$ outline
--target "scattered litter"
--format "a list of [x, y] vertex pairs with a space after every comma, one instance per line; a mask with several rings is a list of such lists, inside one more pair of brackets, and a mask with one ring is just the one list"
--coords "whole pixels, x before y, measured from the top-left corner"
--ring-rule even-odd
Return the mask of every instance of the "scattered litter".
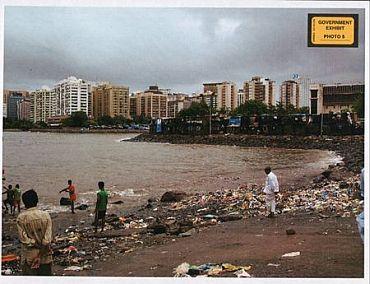
[[239, 270], [234, 273], [238, 278], [250, 277], [252, 276], [243, 269], [242, 269], [240, 270]]
[[279, 267], [280, 265], [281, 264], [268, 263], [267, 267], [268, 266]]
[[283, 255], [281, 256], [283, 257], [295, 257], [300, 255], [300, 252], [289, 252], [291, 253], [287, 253]]

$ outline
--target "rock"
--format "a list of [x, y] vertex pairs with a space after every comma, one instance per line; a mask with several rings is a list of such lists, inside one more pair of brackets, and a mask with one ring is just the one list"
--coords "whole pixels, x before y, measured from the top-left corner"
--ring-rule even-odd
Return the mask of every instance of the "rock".
[[349, 184], [347, 182], [343, 181], [339, 183], [339, 188], [342, 189], [350, 187], [349, 186]]
[[65, 197], [61, 197], [60, 200], [60, 206], [67, 206], [71, 205], [71, 203], [70, 199]]
[[76, 209], [81, 210], [86, 210], [88, 207], [88, 205], [84, 204], [82, 204], [78, 206], [77, 205]]
[[230, 215], [225, 215], [219, 216], [219, 220], [223, 222], [234, 221], [242, 219], [242, 216], [238, 214], [228, 214]]
[[192, 229], [186, 232], [179, 234], [180, 237], [188, 237], [196, 233], [196, 232], [195, 228], [192, 228]]
[[324, 181], [326, 177], [325, 176], [321, 174], [321, 175], [315, 177], [313, 180], [314, 183], [319, 183]]
[[168, 191], [163, 194], [160, 201], [163, 202], [176, 202], [180, 201], [186, 197], [188, 195], [185, 192], [181, 191]]
[[157, 201], [157, 199], [153, 197], [149, 198], [147, 202], [150, 203], [158, 202]]
[[291, 228], [290, 228], [286, 230], [286, 234], [288, 235], [292, 235], [296, 234], [295, 230]]
[[166, 225], [165, 224], [156, 222], [157, 223], [151, 224], [153, 225], [148, 226], [148, 230], [155, 234], [161, 234], [166, 233], [167, 229]]
[[330, 169], [326, 170], [325, 171], [321, 173], [321, 175], [328, 179], [329, 179], [330, 175], [331, 177], [332, 171], [333, 170], [328, 170]]
[[111, 204], [121, 204], [125, 203], [121, 200], [117, 200], [119, 201], [112, 202]]

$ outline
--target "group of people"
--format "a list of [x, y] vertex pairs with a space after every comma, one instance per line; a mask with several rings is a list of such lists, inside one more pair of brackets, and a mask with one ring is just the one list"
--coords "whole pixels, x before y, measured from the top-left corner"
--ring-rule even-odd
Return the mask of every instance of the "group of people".
[[[39, 200], [37, 192], [31, 188], [22, 194], [19, 192], [19, 197], [22, 201], [26, 209], [17, 216], [17, 227], [20, 241], [22, 245], [21, 256], [22, 275], [52, 276], [52, 252], [51, 248], [52, 236], [52, 221], [48, 212], [38, 209], [37, 206]], [[109, 193], [105, 190], [103, 181], [99, 181], [98, 184], [99, 191], [97, 193], [97, 197], [95, 205], [95, 231], [97, 233], [99, 221], [101, 221], [101, 231], [104, 231], [105, 218], [108, 202]], [[75, 215], [74, 204], [77, 198], [76, 188], [72, 181], [68, 179], [68, 186], [59, 193], [68, 192], [71, 203], [71, 211]], [[9, 204], [9, 194], [3, 203]], [[13, 189], [9, 185], [6, 192]]]
[[9, 204], [10, 210], [10, 214], [14, 214], [17, 208], [19, 214], [21, 209], [20, 207], [21, 203], [21, 192], [20, 185], [16, 184], [14, 188], [10, 183], [7, 188], [6, 186], [2, 187], [5, 191], [1, 193], [7, 197], [3, 200], [3, 207], [5, 210], [5, 214], [9, 212], [8, 206]]

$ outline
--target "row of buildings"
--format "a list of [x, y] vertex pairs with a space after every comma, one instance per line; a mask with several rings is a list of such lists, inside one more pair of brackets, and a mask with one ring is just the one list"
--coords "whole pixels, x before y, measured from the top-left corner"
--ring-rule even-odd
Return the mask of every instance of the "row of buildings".
[[[150, 86], [147, 90], [130, 94], [129, 87], [125, 86], [114, 85], [108, 82], [95, 83], [71, 77], [56, 83], [52, 89], [44, 88], [30, 92], [23, 92], [4, 90], [4, 116], [16, 119], [28, 119], [35, 123], [66, 117], [77, 111], [83, 111], [91, 118], [98, 118], [102, 116], [133, 118], [139, 116], [154, 118], [176, 117], [178, 112], [189, 107], [192, 102], [204, 102], [215, 110], [232, 110], [249, 100], [254, 100], [262, 102], [269, 106], [275, 105], [278, 92], [276, 82], [270, 79], [256, 76], [243, 83], [243, 89], [238, 89], [235, 83], [229, 82], [203, 83], [203, 93], [190, 95], [179, 93], [172, 93], [170, 89], [161, 89], [157, 86]], [[279, 87], [279, 101], [284, 106], [292, 105], [297, 108], [304, 107], [309, 107], [311, 113], [315, 114], [341, 111], [345, 109], [350, 109], [359, 95], [364, 95], [364, 84], [338, 84], [334, 85], [312, 84], [308, 78], [299, 78], [295, 80], [286, 80]]]

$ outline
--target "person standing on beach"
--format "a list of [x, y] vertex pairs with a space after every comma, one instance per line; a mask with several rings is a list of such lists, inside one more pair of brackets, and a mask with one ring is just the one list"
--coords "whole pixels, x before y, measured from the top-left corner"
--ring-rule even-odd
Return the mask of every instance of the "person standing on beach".
[[97, 193], [97, 198], [95, 210], [95, 232], [97, 232], [98, 228], [98, 223], [100, 219], [101, 221], [101, 232], [103, 232], [105, 224], [105, 217], [107, 208], [108, 200], [108, 192], [105, 190], [103, 181], [99, 181], [98, 184], [99, 190]]
[[69, 198], [71, 203], [71, 210], [72, 214], [75, 214], [74, 208], [74, 204], [77, 198], [75, 186], [72, 184], [72, 180], [68, 180], [68, 186], [60, 191], [59, 193], [66, 192], [70, 193], [69, 194]]
[[267, 208], [268, 214], [267, 216], [272, 219], [275, 215], [276, 205], [276, 193], [279, 192], [279, 185], [278, 180], [276, 175], [272, 172], [270, 167], [266, 167], [264, 170], [267, 176], [266, 179], [265, 186], [263, 191], [266, 195], [265, 197]]
[[8, 188], [4, 187], [5, 190], [6, 191], [1, 194], [6, 194], [6, 198], [3, 202], [3, 203], [5, 207], [5, 213], [8, 213], [8, 205], [7, 207], [8, 203], [10, 207], [10, 213], [13, 214], [15, 210], [14, 209], [14, 188], [13, 190], [12, 185], [8, 185]]
[[16, 184], [14, 191], [14, 212], [16, 208], [18, 209], [18, 213], [20, 213], [21, 194], [21, 192], [19, 184]]
[[37, 208], [38, 196], [36, 192], [31, 189], [22, 194], [22, 200], [26, 208], [26, 210], [19, 214], [17, 218], [17, 224], [19, 239], [22, 245], [21, 256], [21, 261], [22, 275], [43, 276], [52, 276], [52, 252], [50, 247], [52, 239], [52, 222], [49, 213], [42, 211]]

